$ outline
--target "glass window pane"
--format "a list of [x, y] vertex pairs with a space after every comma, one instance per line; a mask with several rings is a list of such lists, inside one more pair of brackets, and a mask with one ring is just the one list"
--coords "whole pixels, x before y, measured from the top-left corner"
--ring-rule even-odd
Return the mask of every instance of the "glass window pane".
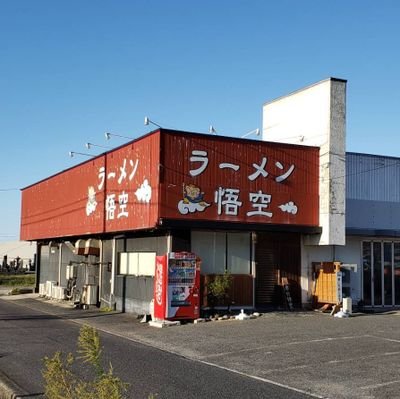
[[381, 244], [383, 243], [377, 242], [373, 242], [373, 276], [374, 282], [373, 280], [374, 288], [374, 305], [377, 306], [382, 305], [382, 259]]
[[227, 236], [228, 240], [227, 245], [227, 268], [230, 273], [235, 274], [250, 274], [250, 251], [251, 247], [250, 234], [248, 233], [228, 233]]
[[126, 253], [120, 253], [120, 259], [119, 270], [119, 274], [128, 274], [128, 254]]
[[131, 275], [138, 275], [138, 256], [139, 256], [137, 252], [131, 252], [133, 253], [128, 253], [128, 274]]
[[365, 306], [371, 305], [371, 242], [363, 242], [363, 298]]
[[191, 248], [193, 252], [201, 258], [201, 274], [223, 274], [225, 270], [226, 260], [226, 233], [206, 232], [192, 231], [191, 236]]
[[384, 305], [392, 305], [392, 243], [386, 241], [384, 244]]

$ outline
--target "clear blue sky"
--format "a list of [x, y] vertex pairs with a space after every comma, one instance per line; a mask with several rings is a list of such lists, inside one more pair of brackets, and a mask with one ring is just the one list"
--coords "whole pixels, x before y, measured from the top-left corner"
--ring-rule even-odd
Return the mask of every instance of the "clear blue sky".
[[[262, 106], [265, 102], [330, 76], [347, 79], [347, 150], [352, 151], [400, 156], [400, 78], [400, 0], [340, 0], [331, 1], [261, 0], [204, 0], [200, 2], [183, 0], [107, 0], [0, 0], [0, 116], [1, 148], [0, 201], [0, 240], [18, 239], [20, 219], [20, 194], [18, 190], [80, 162], [83, 158], [68, 158], [69, 150], [86, 152], [85, 142], [107, 145], [104, 135], [106, 131], [137, 137], [150, 130], [142, 124], [146, 115], [165, 127], [206, 133], [211, 122], [222, 135], [239, 136], [261, 125]], [[115, 138], [107, 144], [123, 144]]]

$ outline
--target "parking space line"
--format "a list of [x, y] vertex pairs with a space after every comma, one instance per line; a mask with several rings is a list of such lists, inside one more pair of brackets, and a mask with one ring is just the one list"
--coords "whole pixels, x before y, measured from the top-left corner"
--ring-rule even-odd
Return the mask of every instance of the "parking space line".
[[201, 360], [197, 360], [201, 363], [231, 372], [240, 375], [260, 381], [273, 385], [278, 386], [285, 389], [299, 393], [304, 395], [308, 395], [310, 397], [320, 399], [326, 399], [327, 397], [311, 393], [304, 390], [292, 387], [288, 385], [279, 383], [265, 378], [256, 376], [249, 374], [233, 369], [213, 363]]
[[400, 380], [393, 380], [395, 381], [391, 381], [384, 383], [377, 384], [361, 387], [359, 388], [365, 390], [374, 389], [386, 386], [399, 383], [400, 381]]
[[[208, 359], [238, 354], [246, 352], [259, 351], [265, 349], [279, 348], [283, 348], [284, 346], [305, 344], [325, 342], [340, 340], [354, 339], [358, 339], [364, 337], [369, 337], [369, 335], [363, 335], [361, 336], [356, 336], [334, 337], [330, 337], [318, 339], [308, 340], [302, 341], [284, 342], [281, 344], [273, 344], [250, 348], [246, 348], [233, 351], [229, 351], [221, 353], [215, 353], [198, 357], [201, 359]], [[273, 354], [273, 351], [270, 350], [266, 352], [265, 351], [265, 355]]]
[[370, 337], [383, 340], [391, 342], [400, 343], [400, 340], [388, 338], [377, 336], [370, 335]]
[[381, 353], [364, 356], [359, 357], [355, 358], [351, 358], [342, 360], [333, 360], [326, 362], [329, 364], [336, 364], [341, 363], [352, 362], [356, 361], [369, 359], [379, 357], [391, 356], [400, 354], [400, 351], [395, 351], [397, 352], [391, 352]]

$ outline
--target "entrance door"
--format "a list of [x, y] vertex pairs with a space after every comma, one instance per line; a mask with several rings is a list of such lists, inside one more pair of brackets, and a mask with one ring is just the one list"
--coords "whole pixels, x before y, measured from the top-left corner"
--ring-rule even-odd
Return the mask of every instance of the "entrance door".
[[300, 254], [300, 235], [291, 233], [258, 233], [255, 255], [256, 267], [255, 294], [256, 307], [275, 307], [285, 305], [283, 299], [284, 299], [279, 281], [281, 277], [287, 277], [290, 284], [291, 296], [294, 304], [300, 307], [301, 301], [300, 276], [301, 265]]
[[400, 243], [387, 241], [364, 241], [362, 245], [363, 271], [363, 299], [365, 306], [380, 307], [391, 307], [400, 305]]

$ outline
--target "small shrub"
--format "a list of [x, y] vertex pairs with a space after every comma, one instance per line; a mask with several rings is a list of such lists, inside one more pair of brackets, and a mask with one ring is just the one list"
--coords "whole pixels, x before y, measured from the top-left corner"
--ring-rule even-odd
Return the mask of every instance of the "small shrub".
[[232, 275], [227, 271], [222, 275], [216, 275], [213, 280], [207, 286], [207, 290], [210, 301], [213, 305], [215, 305], [226, 300], [227, 297], [233, 281]]
[[[78, 353], [79, 355], [76, 359], [70, 352], [64, 357], [61, 352], [56, 352], [52, 358], [44, 357], [44, 364], [45, 366], [42, 372], [45, 382], [45, 398], [50, 399], [123, 399], [128, 386], [118, 377], [114, 375], [112, 366], [110, 363], [108, 370], [104, 370], [101, 359], [102, 351], [98, 332], [94, 328], [87, 326], [83, 326], [80, 331], [78, 342]], [[73, 370], [76, 360], [81, 360], [83, 364], [88, 363], [92, 368], [96, 377], [89, 379], [77, 375]]]

